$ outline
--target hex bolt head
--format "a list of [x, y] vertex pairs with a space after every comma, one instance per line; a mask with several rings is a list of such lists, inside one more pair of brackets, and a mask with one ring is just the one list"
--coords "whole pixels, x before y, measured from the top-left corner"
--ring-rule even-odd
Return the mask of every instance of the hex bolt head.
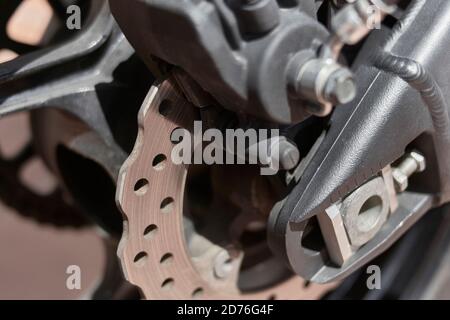
[[408, 185], [408, 176], [404, 174], [401, 170], [395, 169], [392, 172], [392, 174], [394, 182], [395, 190], [399, 193], [403, 192], [407, 189]]
[[337, 70], [331, 74], [326, 83], [324, 90], [324, 97], [329, 101], [335, 105], [341, 104], [345, 104], [351, 102], [355, 98], [357, 91], [356, 84], [352, 73], [346, 68], [341, 67]]
[[423, 172], [426, 168], [426, 162], [425, 157], [416, 151], [412, 151], [410, 154], [410, 157], [415, 160], [417, 164], [417, 168], [415, 172]]
[[426, 160], [423, 155], [416, 151], [411, 151], [413, 152], [408, 153], [401, 163], [394, 169], [392, 173], [396, 190], [398, 192], [402, 192], [406, 190], [408, 186], [408, 180], [410, 176], [417, 172], [421, 172], [425, 170], [426, 166]]
[[333, 105], [345, 104], [350, 102], [355, 98], [357, 91], [357, 86], [352, 71], [344, 66], [331, 59], [325, 58], [318, 58], [308, 52], [301, 51], [291, 59], [288, 68], [288, 92], [293, 97], [298, 97], [309, 102], [307, 108], [310, 113], [319, 116], [327, 116], [332, 110]]

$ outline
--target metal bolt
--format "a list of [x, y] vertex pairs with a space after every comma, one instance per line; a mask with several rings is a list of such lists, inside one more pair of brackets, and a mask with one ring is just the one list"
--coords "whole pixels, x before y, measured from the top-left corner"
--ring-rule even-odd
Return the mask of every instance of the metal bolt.
[[425, 170], [426, 166], [426, 161], [423, 155], [422, 155], [416, 151], [413, 151], [406, 155], [406, 156], [402, 162], [394, 169], [392, 173], [395, 185], [396, 191], [398, 192], [402, 192], [406, 190], [408, 186], [408, 180], [410, 176], [417, 172], [421, 172]]
[[357, 90], [354, 78], [352, 73], [346, 68], [340, 68], [330, 75], [325, 85], [324, 90], [324, 94], [325, 99], [329, 101], [335, 105], [341, 104], [345, 104], [350, 102], [356, 97]]
[[289, 67], [288, 80], [291, 94], [302, 98], [310, 102], [309, 112], [318, 116], [327, 116], [332, 110], [332, 105], [345, 104], [353, 100], [357, 94], [356, 84], [352, 73], [348, 68], [337, 63], [333, 59], [325, 58], [317, 58], [308, 54], [307, 52], [300, 52], [293, 58]]
[[280, 161], [280, 168], [284, 170], [290, 170], [296, 167], [299, 162], [300, 158], [300, 153], [297, 147], [293, 144], [287, 140], [283, 139], [281, 139], [279, 143]]
[[[296, 167], [300, 160], [300, 152], [295, 144], [291, 142], [284, 136], [277, 137], [261, 141], [255, 145], [249, 147], [247, 150], [248, 155], [254, 157], [260, 162], [258, 163], [270, 166], [278, 162], [279, 164], [279, 168], [283, 170], [290, 170]], [[261, 154], [260, 150], [266, 150], [269, 152], [262, 152]], [[266, 158], [261, 158], [263, 156]]]

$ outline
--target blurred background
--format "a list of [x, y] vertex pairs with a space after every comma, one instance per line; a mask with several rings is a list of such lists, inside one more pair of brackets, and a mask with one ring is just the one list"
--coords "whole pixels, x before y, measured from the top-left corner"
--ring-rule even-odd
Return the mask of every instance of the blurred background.
[[[83, 298], [95, 287], [103, 270], [104, 253], [102, 241], [94, 229], [81, 230], [61, 229], [40, 225], [34, 221], [23, 218], [0, 201], [0, 299], [72, 299]], [[46, 0], [24, 0], [6, 26], [9, 37], [20, 43], [31, 46], [43, 44], [46, 40], [44, 35], [51, 29], [54, 22], [53, 11]], [[28, 121], [28, 114], [19, 114], [0, 120], [0, 151], [6, 157], [16, 154], [30, 138], [30, 131]], [[21, 173], [21, 178], [30, 188], [39, 193], [48, 193], [54, 186], [54, 179], [39, 160], [34, 159], [25, 166]], [[69, 290], [66, 286], [67, 277], [66, 270], [69, 265], [78, 265], [81, 269], [81, 290]], [[15, 52], [3, 49], [0, 42], [0, 62], [8, 61], [16, 56]]]

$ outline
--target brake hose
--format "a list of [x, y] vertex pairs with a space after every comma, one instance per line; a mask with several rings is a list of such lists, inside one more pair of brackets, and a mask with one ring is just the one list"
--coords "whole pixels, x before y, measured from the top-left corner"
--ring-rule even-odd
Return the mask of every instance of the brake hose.
[[[396, 56], [388, 52], [384, 52], [375, 57], [374, 66], [381, 70], [395, 75], [399, 77], [420, 93], [422, 99], [430, 114], [435, 133], [436, 152], [440, 154], [440, 158], [446, 159], [448, 163], [442, 168], [440, 168], [440, 175], [443, 181], [450, 182], [450, 122], [448, 114], [448, 107], [441, 90], [439, 86], [431, 73], [427, 70], [418, 62], [408, 58]], [[448, 197], [449, 191], [448, 183], [444, 183], [444, 185], [442, 193]]]

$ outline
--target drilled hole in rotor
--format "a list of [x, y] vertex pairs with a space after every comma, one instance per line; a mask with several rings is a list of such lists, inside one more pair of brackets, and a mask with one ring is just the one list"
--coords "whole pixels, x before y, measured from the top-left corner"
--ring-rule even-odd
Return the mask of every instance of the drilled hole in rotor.
[[161, 212], [165, 214], [169, 213], [173, 210], [174, 204], [174, 199], [170, 197], [167, 197], [162, 201], [160, 206]]
[[167, 290], [171, 289], [174, 285], [174, 280], [171, 278], [169, 278], [165, 280], [164, 281], [161, 286], [162, 289]]
[[20, 169], [19, 176], [22, 183], [32, 191], [38, 195], [47, 196], [52, 194], [57, 188], [57, 183], [54, 177], [51, 173], [47, 168], [40, 158], [34, 157], [23, 164], [22, 168]]
[[171, 101], [166, 99], [162, 101], [159, 107], [159, 112], [162, 116], [167, 117], [168, 115], [171, 111], [172, 107], [172, 103]]
[[311, 285], [311, 281], [307, 280], [305, 280], [303, 284], [304, 289], [305, 288], [307, 288]]
[[153, 160], [152, 165], [155, 170], [159, 171], [163, 170], [165, 166], [167, 161], [167, 157], [163, 154], [158, 154]]
[[134, 191], [137, 195], [141, 196], [145, 194], [147, 192], [149, 185], [149, 183], [147, 179], [143, 178], [137, 181], [134, 187]]
[[141, 267], [144, 265], [148, 257], [147, 253], [142, 251], [137, 254], [134, 259], [134, 264], [135, 262], [136, 266]]
[[194, 290], [192, 294], [192, 298], [194, 299], [198, 299], [202, 297], [204, 293], [204, 290], [202, 288], [198, 288]]
[[164, 254], [160, 260], [160, 264], [163, 265], [168, 265], [172, 263], [170, 262], [172, 262], [174, 258], [172, 254], [171, 253], [168, 253]]
[[144, 231], [144, 238], [149, 239], [150, 239], [154, 236], [155, 236], [158, 231], [158, 227], [156, 225], [152, 224], [152, 225], [147, 226], [145, 230]]
[[6, 32], [9, 38], [19, 43], [34, 46], [39, 45], [48, 40], [46, 33], [52, 32], [55, 26], [53, 25], [52, 20], [54, 12], [48, 1], [36, 0], [23, 0], [10, 18], [6, 25]]
[[276, 300], [277, 298], [275, 294], [273, 294], [269, 296], [268, 299], [269, 300]]

